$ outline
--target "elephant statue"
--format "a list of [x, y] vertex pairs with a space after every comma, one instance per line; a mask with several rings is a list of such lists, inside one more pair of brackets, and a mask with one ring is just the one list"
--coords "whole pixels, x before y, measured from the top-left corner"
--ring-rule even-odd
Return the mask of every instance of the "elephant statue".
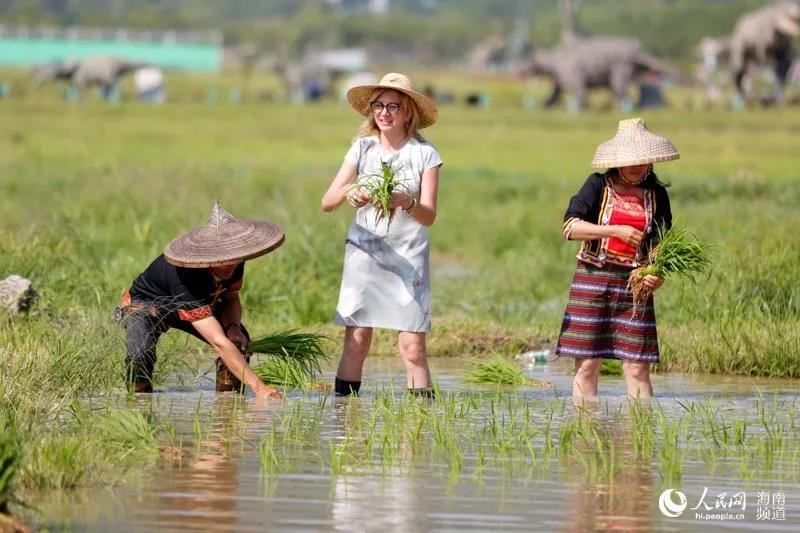
[[150, 66], [144, 63], [134, 62], [119, 58], [110, 56], [95, 56], [82, 61], [73, 75], [72, 81], [79, 90], [85, 88], [95, 86], [99, 87], [103, 90], [111, 90], [118, 82], [121, 77], [143, 67]]
[[647, 72], [681, 77], [680, 72], [653, 56], [644, 52], [636, 39], [600, 36], [572, 36], [568, 42], [548, 51], [536, 51], [522, 70], [522, 75], [543, 75], [552, 79], [554, 89], [545, 103], [545, 107], [551, 107], [558, 104], [564, 91], [572, 92], [576, 105], [579, 110], [587, 105], [588, 89], [597, 87], [610, 88], [619, 106], [624, 109], [631, 106], [628, 94], [629, 85], [639, 75]]
[[138, 69], [149, 65], [111, 56], [94, 56], [81, 61], [70, 61], [41, 66], [34, 69], [34, 79], [40, 84], [52, 81], [68, 81], [79, 91], [92, 87], [99, 87], [104, 97], [108, 96], [118, 83], [121, 77]]
[[577, 27], [576, 16], [579, 0], [560, 0], [559, 5], [563, 23], [559, 45], [548, 51], [536, 51], [521, 69], [521, 75], [545, 75], [553, 81], [553, 90], [545, 103], [545, 107], [552, 107], [558, 104], [564, 91], [572, 92], [576, 109], [581, 109], [586, 106], [589, 88], [609, 88], [613, 93], [618, 106], [624, 110], [633, 106], [627, 92], [633, 79], [644, 73], [667, 74], [679, 78], [683, 77], [679, 71], [653, 56], [644, 52], [638, 40], [621, 37], [588, 35]]
[[792, 39], [800, 36], [800, 0], [780, 0], [773, 4], [758, 10], [744, 14], [738, 20], [729, 41], [729, 59], [734, 78], [735, 85], [740, 98], [744, 100], [753, 98], [752, 82], [746, 83], [752, 70], [757, 66], [771, 64], [774, 69], [775, 76], [773, 92], [768, 101], [781, 104], [783, 97], [783, 91], [794, 56]]
[[68, 61], [51, 63], [34, 67], [32, 71], [32, 76], [38, 87], [46, 83], [54, 81], [71, 81], [73, 76], [79, 65], [78, 61], [70, 60]]

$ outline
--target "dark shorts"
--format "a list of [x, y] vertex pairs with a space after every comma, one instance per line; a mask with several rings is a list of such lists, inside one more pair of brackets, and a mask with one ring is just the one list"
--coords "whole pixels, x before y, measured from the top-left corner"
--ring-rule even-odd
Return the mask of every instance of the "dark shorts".
[[607, 358], [654, 363], [659, 361], [659, 356], [655, 312], [652, 296], [644, 303], [638, 305], [634, 316], [633, 309], [633, 296], [627, 282], [631, 268], [607, 264], [603, 267], [597, 267], [579, 261], [573, 280], [556, 350], [556, 355], [580, 358]]
[[[126, 379], [130, 382], [152, 381], [157, 356], [156, 347], [160, 336], [171, 328], [178, 329], [194, 336], [207, 343], [190, 322], [177, 319], [167, 320], [143, 308], [129, 313], [122, 319], [122, 323], [126, 330], [126, 348], [127, 352], [125, 361]], [[250, 339], [247, 329], [242, 325], [242, 331], [246, 338]], [[215, 314], [216, 319], [221, 322], [221, 318]]]

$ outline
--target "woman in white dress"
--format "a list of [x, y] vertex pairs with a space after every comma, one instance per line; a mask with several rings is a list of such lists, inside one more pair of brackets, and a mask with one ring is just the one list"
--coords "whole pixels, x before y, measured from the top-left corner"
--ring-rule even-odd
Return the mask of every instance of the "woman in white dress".
[[[343, 276], [336, 313], [336, 323], [345, 326], [344, 346], [336, 377], [335, 390], [338, 395], [356, 394], [360, 388], [363, 364], [371, 344], [373, 327], [398, 330], [398, 349], [406, 371], [407, 385], [415, 394], [430, 395], [430, 374], [427, 361], [426, 334], [431, 328], [428, 227], [432, 225], [436, 216], [439, 169], [443, 162], [434, 146], [423, 139], [418, 130], [433, 124], [437, 118], [436, 105], [431, 99], [414, 90], [407, 76], [390, 72], [378, 84], [356, 86], [348, 91], [348, 101], [355, 110], [367, 117], [336, 175], [321, 201], [322, 210], [329, 213], [345, 201], [357, 210], [346, 239]], [[366, 176], [381, 170], [382, 163], [390, 165], [403, 184], [393, 191], [389, 206], [394, 217], [382, 217], [366, 190], [359, 186]]]

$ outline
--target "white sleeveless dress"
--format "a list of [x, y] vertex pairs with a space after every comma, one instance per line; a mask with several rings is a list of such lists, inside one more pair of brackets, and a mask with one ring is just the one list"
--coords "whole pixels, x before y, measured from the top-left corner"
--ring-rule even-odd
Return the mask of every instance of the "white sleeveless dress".
[[[431, 328], [431, 310], [429, 264], [430, 241], [427, 227], [417, 222], [399, 207], [389, 225], [386, 219], [376, 220], [377, 211], [370, 203], [357, 210], [346, 240], [342, 282], [334, 321], [339, 325], [383, 328], [411, 332], [428, 332]], [[344, 158], [358, 168], [357, 178], [367, 173], [380, 171], [382, 161], [389, 163], [398, 171], [408, 189], [419, 199], [421, 177], [426, 170], [442, 165], [442, 159], [432, 144], [412, 138], [396, 154], [382, 149], [377, 136], [357, 138]]]

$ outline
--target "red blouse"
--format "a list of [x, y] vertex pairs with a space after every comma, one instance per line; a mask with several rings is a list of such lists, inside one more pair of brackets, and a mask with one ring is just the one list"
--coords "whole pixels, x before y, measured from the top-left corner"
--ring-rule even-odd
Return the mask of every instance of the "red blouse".
[[[625, 195], [615, 191], [613, 198], [614, 206], [608, 225], [625, 225], [633, 227], [640, 231], [644, 231], [646, 224], [646, 220], [643, 197], [635, 194], [631, 195]], [[636, 255], [636, 248], [615, 237], [611, 237], [608, 243], [608, 260], [616, 263], [615, 259], [634, 260]]]

